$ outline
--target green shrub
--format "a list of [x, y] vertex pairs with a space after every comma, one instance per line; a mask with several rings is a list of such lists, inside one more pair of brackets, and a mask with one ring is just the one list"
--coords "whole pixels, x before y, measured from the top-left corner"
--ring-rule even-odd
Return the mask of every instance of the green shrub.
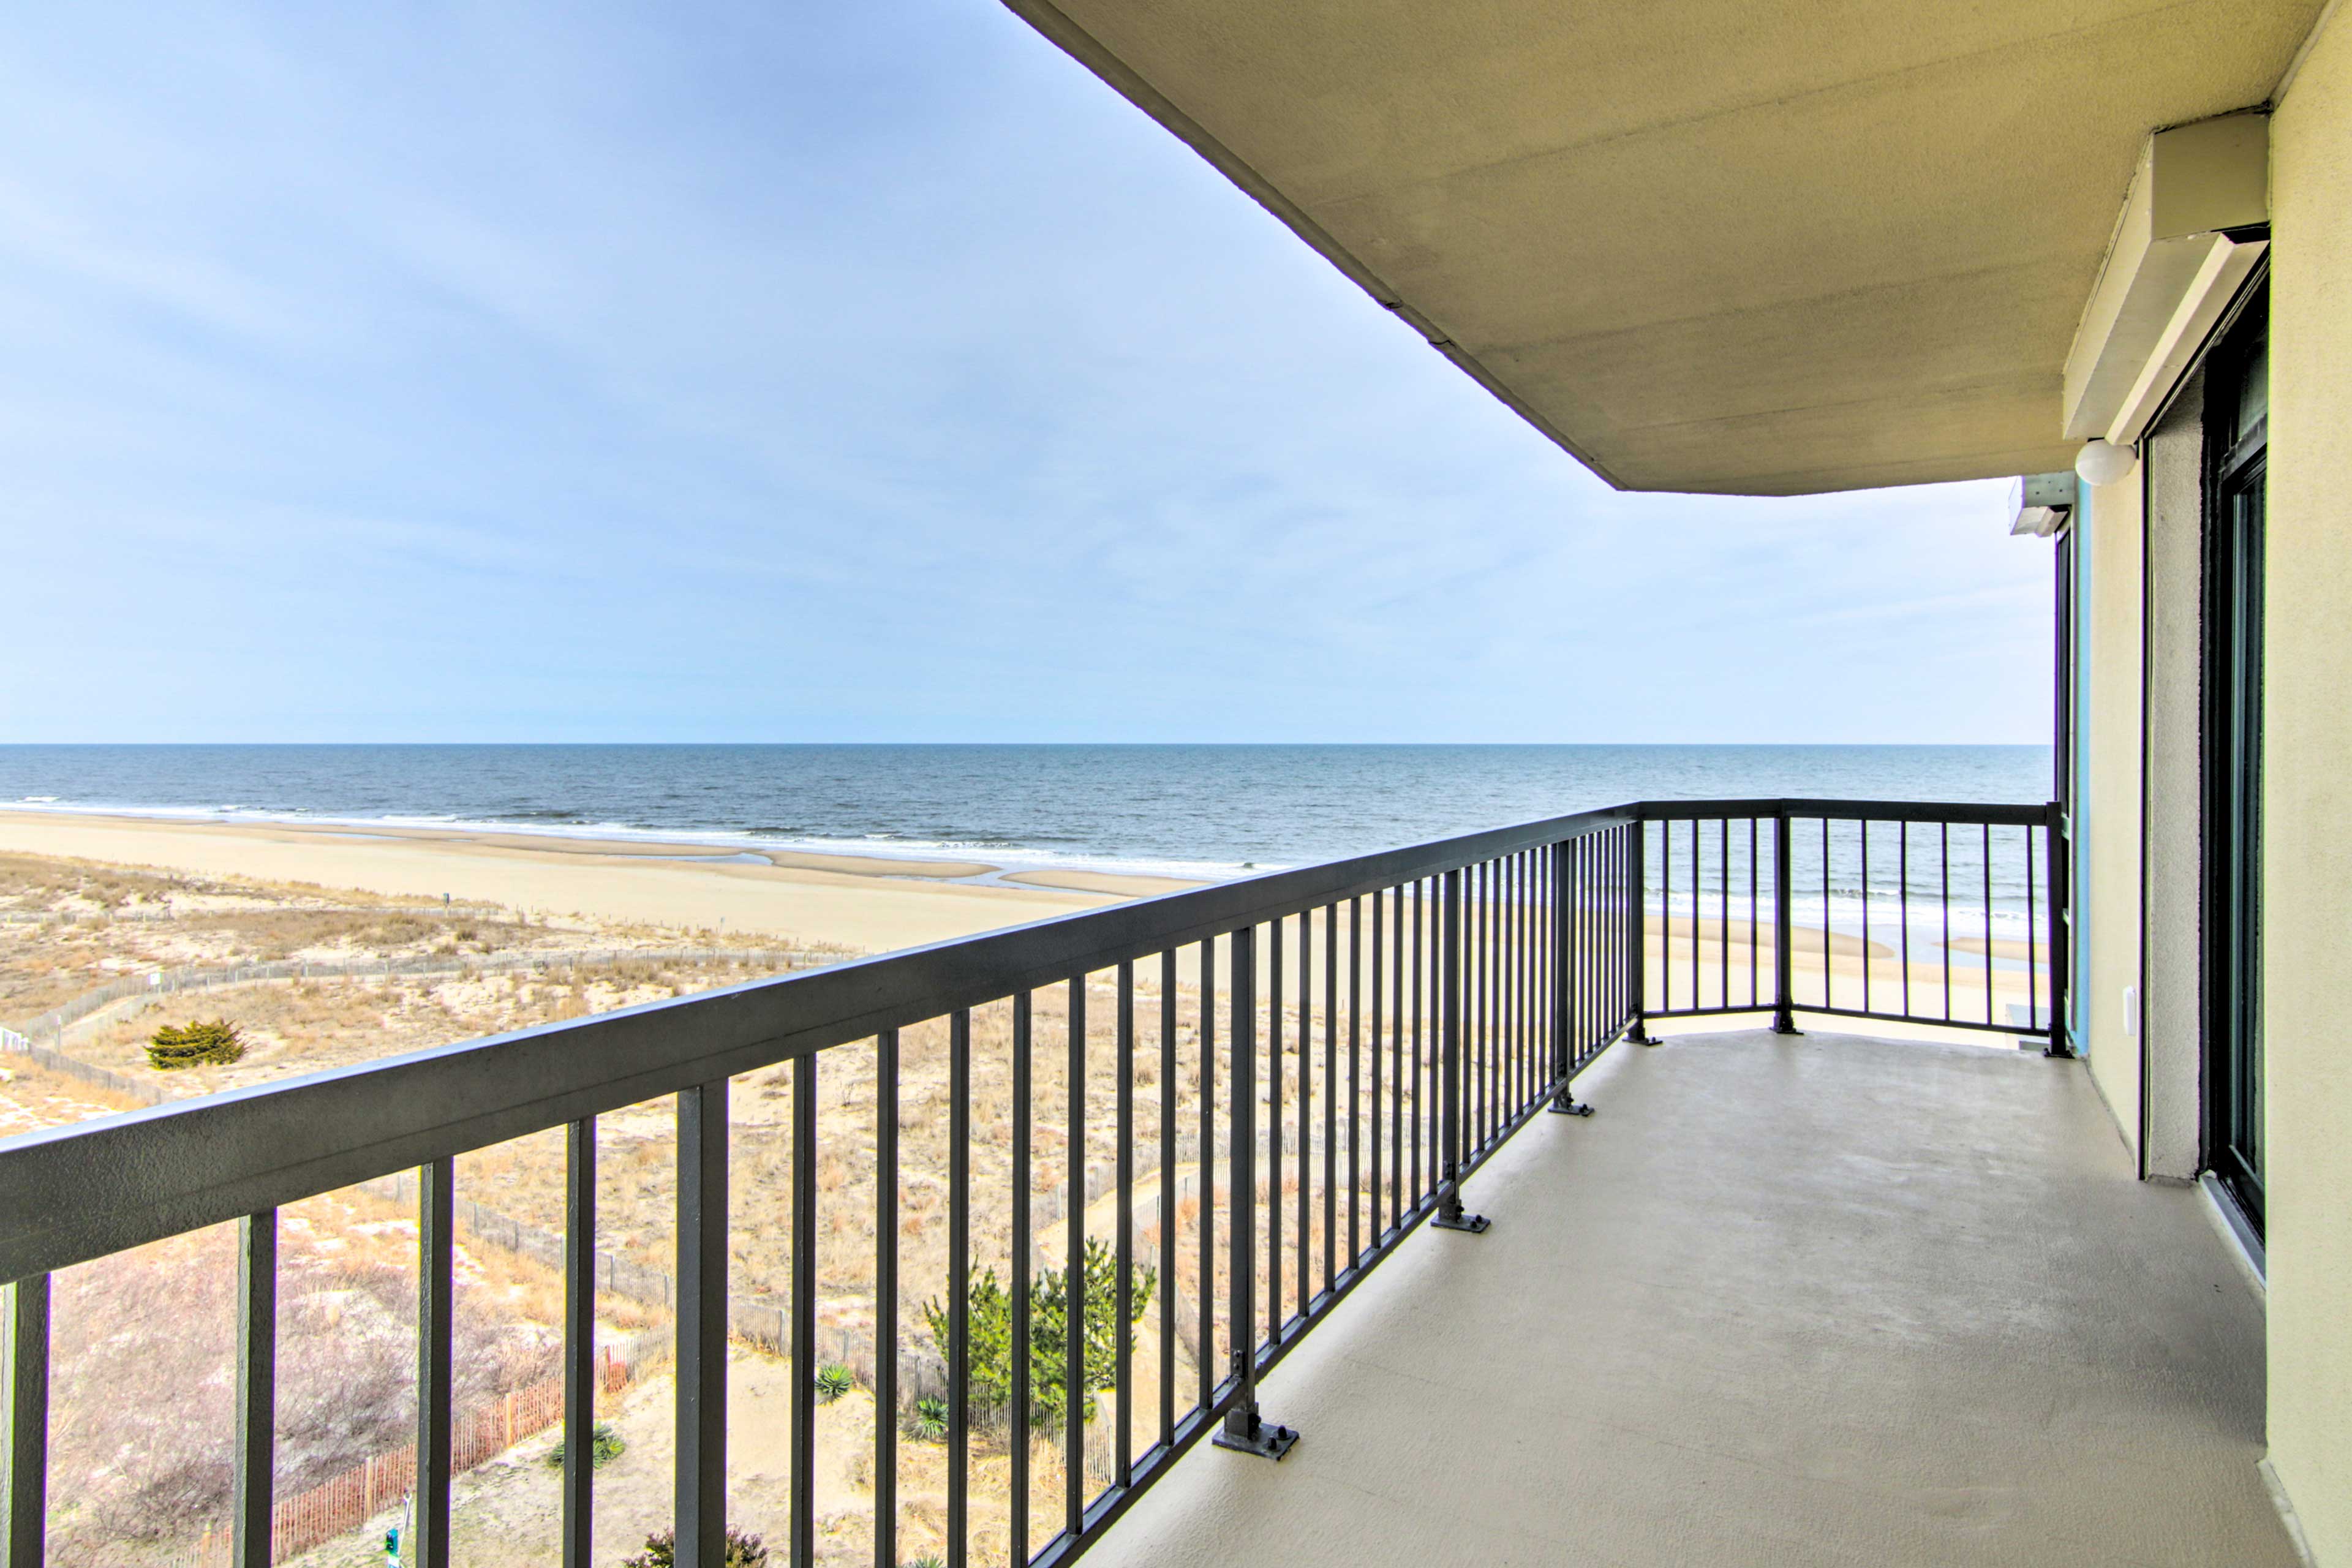
[[815, 1375], [816, 1391], [821, 1403], [832, 1403], [851, 1391], [856, 1385], [855, 1375], [850, 1368], [840, 1363], [828, 1363], [820, 1367]]
[[[593, 1468], [601, 1468], [625, 1450], [626, 1444], [608, 1423], [597, 1422], [592, 1426], [591, 1460]], [[564, 1462], [566, 1455], [566, 1438], [560, 1435], [546, 1460], [551, 1466], [560, 1468]]]
[[[1130, 1350], [1135, 1342], [1133, 1325], [1146, 1311], [1157, 1282], [1153, 1270], [1140, 1264], [1134, 1267], [1129, 1323], [1117, 1325], [1118, 1263], [1109, 1245], [1089, 1240], [1083, 1258], [1083, 1393], [1087, 1415], [1095, 1412], [1094, 1393], [1114, 1387], [1118, 1333], [1125, 1332]], [[976, 1405], [993, 1409], [1008, 1406], [1013, 1390], [1012, 1300], [992, 1269], [974, 1269], [971, 1277], [967, 1321], [968, 1397]], [[1064, 1270], [1041, 1269], [1030, 1286], [1030, 1399], [1033, 1420], [1048, 1423], [1061, 1419], [1066, 1407], [1066, 1276]], [[936, 1299], [924, 1309], [936, 1344], [944, 1352], [950, 1340], [951, 1316]]]
[[948, 1401], [938, 1395], [923, 1395], [915, 1401], [904, 1425], [908, 1435], [919, 1439], [936, 1441], [944, 1438], [948, 1432], [950, 1411]]
[[184, 1026], [164, 1026], [156, 1031], [145, 1048], [152, 1067], [158, 1070], [175, 1070], [206, 1065], [224, 1065], [236, 1062], [246, 1053], [239, 1027], [222, 1017], [208, 1021], [197, 1020]]
[[[765, 1568], [770, 1555], [760, 1537], [729, 1527], [726, 1531], [723, 1568]], [[675, 1531], [666, 1531], [646, 1536], [645, 1552], [624, 1560], [622, 1568], [675, 1568]]]
[[941, 1559], [933, 1554], [911, 1560], [905, 1564], [903, 1568], [944, 1568]]

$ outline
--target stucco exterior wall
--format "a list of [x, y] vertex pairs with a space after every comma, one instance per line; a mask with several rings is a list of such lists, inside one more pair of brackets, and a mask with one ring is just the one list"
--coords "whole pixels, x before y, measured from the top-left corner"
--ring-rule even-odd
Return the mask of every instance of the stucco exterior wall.
[[2352, 21], [2340, 6], [2301, 65], [2273, 119], [2272, 158], [2273, 230], [2266, 594], [2263, 943], [2270, 1441], [2272, 1463], [2297, 1509], [2317, 1561], [2326, 1568], [2352, 1566]]
[[2202, 372], [2180, 387], [2167, 418], [2148, 433], [2144, 444], [2148, 553], [2146, 833], [2141, 1027], [2143, 1171], [2153, 1177], [2193, 1180], [2200, 1157], [2202, 833], [2201, 720], [2203, 498]]
[[2088, 489], [2081, 547], [2088, 556], [2080, 637], [2082, 645], [2081, 695], [2086, 772], [2077, 787], [2077, 853], [2082, 857], [2080, 929], [2087, 948], [2086, 977], [2077, 1016], [2087, 1026], [2080, 1038], [2091, 1072], [2126, 1142], [2137, 1153], [2140, 1133], [2140, 1059], [2138, 1039], [2126, 1032], [2126, 989], [2139, 984], [2140, 921], [2143, 528], [2142, 473], [2137, 468], [2118, 482]]

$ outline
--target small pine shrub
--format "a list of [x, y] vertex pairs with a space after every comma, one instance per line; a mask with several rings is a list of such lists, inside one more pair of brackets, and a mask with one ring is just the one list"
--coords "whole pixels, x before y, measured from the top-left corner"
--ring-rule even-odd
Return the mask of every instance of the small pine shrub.
[[[1081, 1263], [1083, 1410], [1088, 1419], [1096, 1413], [1095, 1393], [1114, 1386], [1118, 1342], [1122, 1335], [1134, 1345], [1134, 1322], [1141, 1319], [1154, 1293], [1156, 1276], [1147, 1265], [1134, 1265], [1130, 1278], [1130, 1316], [1127, 1325], [1117, 1324], [1118, 1263], [1112, 1249], [1104, 1242], [1089, 1239]], [[992, 1268], [973, 1268], [967, 1289], [968, 1397], [982, 1410], [1002, 1410], [1009, 1405], [1013, 1394], [1013, 1299]], [[1049, 1424], [1060, 1420], [1065, 1407], [1067, 1331], [1067, 1276], [1063, 1270], [1039, 1269], [1030, 1287], [1030, 1401], [1033, 1419]], [[950, 1343], [952, 1313], [935, 1298], [924, 1310], [936, 1345]]]
[[[723, 1568], [766, 1568], [770, 1555], [761, 1538], [729, 1526], [726, 1531]], [[675, 1568], [675, 1531], [666, 1531], [646, 1536], [645, 1552], [625, 1560], [621, 1568]]]
[[226, 1065], [239, 1060], [246, 1052], [239, 1027], [222, 1017], [208, 1021], [197, 1020], [184, 1026], [164, 1026], [156, 1031], [145, 1048], [152, 1067], [158, 1070], [177, 1070], [205, 1065]]
[[935, 1395], [923, 1395], [916, 1400], [906, 1420], [907, 1434], [919, 1439], [935, 1441], [944, 1439], [948, 1433], [950, 1412], [947, 1399]]
[[[601, 1468], [625, 1450], [625, 1442], [608, 1423], [599, 1422], [593, 1424], [591, 1451], [592, 1468]], [[565, 1461], [567, 1443], [565, 1437], [559, 1436], [546, 1460], [551, 1467], [561, 1468]]]
[[820, 1402], [828, 1404], [837, 1400], [855, 1387], [855, 1376], [850, 1367], [838, 1363], [829, 1363], [820, 1367], [815, 1376], [816, 1389]]

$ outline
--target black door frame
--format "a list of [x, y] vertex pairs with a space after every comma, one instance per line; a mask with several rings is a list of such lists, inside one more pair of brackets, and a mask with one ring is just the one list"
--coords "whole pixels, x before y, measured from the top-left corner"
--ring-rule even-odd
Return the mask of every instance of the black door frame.
[[2218, 341], [2207, 366], [2202, 683], [2203, 863], [2200, 1162], [2234, 1200], [2256, 1235], [2263, 1234], [2264, 1204], [2259, 1101], [2261, 1047], [2261, 836], [2263, 489], [2267, 458], [2266, 419], [2241, 420], [2244, 373], [2268, 343], [2267, 279], [2258, 274]]

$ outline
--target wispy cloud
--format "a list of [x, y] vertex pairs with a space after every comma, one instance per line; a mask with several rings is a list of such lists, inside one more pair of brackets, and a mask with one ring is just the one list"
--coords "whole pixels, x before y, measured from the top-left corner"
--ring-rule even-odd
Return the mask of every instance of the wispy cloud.
[[2047, 730], [2047, 550], [2003, 538], [1995, 486], [1774, 502], [1614, 495], [1492, 403], [1195, 158], [996, 6], [891, 0], [870, 6], [55, 7], [13, 19], [0, 76], [0, 536], [14, 568], [0, 739], [592, 738], [2038, 740]]

